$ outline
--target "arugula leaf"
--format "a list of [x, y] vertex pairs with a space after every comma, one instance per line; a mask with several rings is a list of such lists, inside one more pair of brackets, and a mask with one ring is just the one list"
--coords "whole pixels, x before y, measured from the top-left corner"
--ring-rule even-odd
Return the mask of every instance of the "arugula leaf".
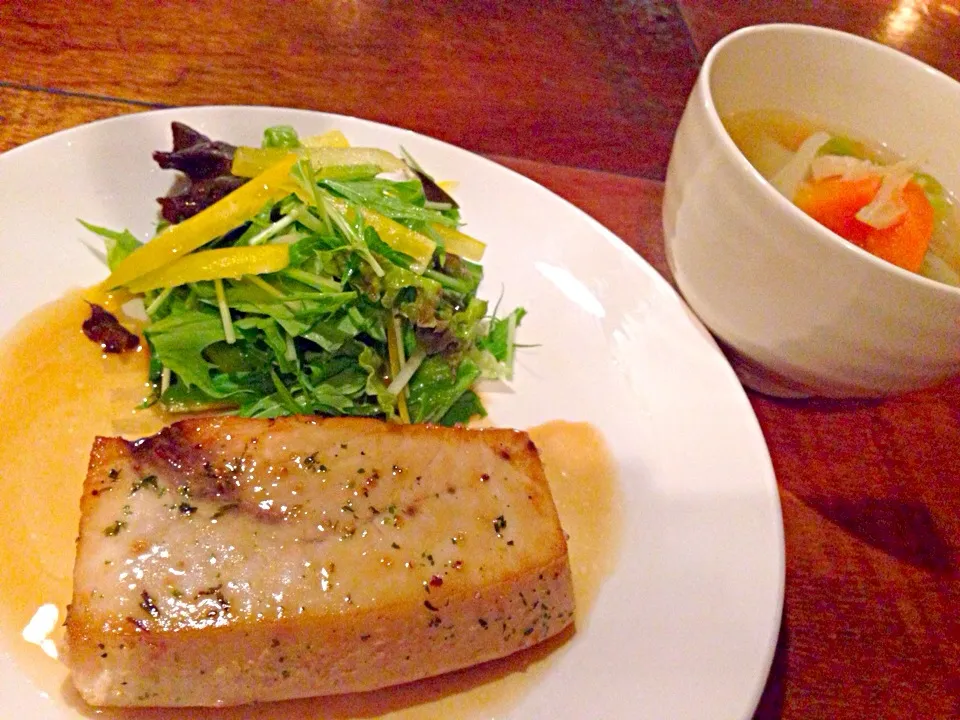
[[420, 205], [405, 199], [396, 186], [403, 187], [401, 183], [392, 183], [392, 192], [387, 192], [383, 181], [374, 180], [345, 182], [331, 179], [321, 181], [323, 186], [348, 200], [375, 210], [381, 214], [399, 221], [413, 221], [427, 223], [436, 223], [456, 228], [457, 222], [438, 211], [427, 209], [422, 206], [422, 191], [419, 196]]
[[301, 146], [298, 133], [292, 126], [286, 125], [279, 125], [270, 127], [264, 130], [262, 145], [263, 148], [297, 148]]
[[467, 390], [458, 398], [440, 420], [439, 424], [449, 427], [458, 424], [467, 424], [474, 417], [486, 417], [487, 413], [480, 400], [477, 394], [471, 390]]
[[473, 361], [467, 358], [454, 368], [447, 359], [440, 355], [434, 355], [427, 358], [410, 380], [408, 406], [412, 422], [440, 422], [463, 394], [467, 392], [480, 375], [480, 369]]
[[88, 230], [104, 238], [104, 243], [108, 268], [112, 271], [121, 261], [142, 245], [128, 230], [120, 232], [87, 223], [81, 219], [77, 220]]
[[283, 329], [277, 321], [270, 318], [261, 318], [247, 317], [235, 323], [235, 327], [244, 330], [256, 329], [260, 331], [262, 340], [271, 351], [273, 361], [282, 373], [292, 373], [296, 371], [299, 365], [297, 357], [289, 357], [286, 337]]
[[338, 386], [334, 381], [315, 386], [310, 383], [305, 376], [301, 375], [298, 381], [312, 403], [315, 411], [319, 411], [324, 414], [337, 415], [351, 414], [351, 410], [355, 407], [353, 396], [366, 385], [362, 383], [354, 393], [344, 392], [351, 389], [351, 385]]
[[360, 353], [358, 360], [360, 365], [367, 373], [365, 388], [367, 393], [376, 398], [380, 408], [387, 418], [392, 417], [395, 400], [395, 396], [388, 392], [385, 380], [385, 363], [382, 357], [370, 347], [365, 347]]
[[199, 388], [187, 386], [183, 383], [174, 383], [164, 393], [162, 399], [164, 405], [167, 410], [173, 412], [198, 412], [216, 409], [236, 407], [235, 403], [212, 398]]
[[[262, 372], [264, 367], [271, 361], [270, 353], [260, 348], [255, 341], [237, 342], [231, 345], [224, 342], [213, 343], [204, 350], [204, 355], [208, 361], [215, 365], [220, 373], [228, 375], [235, 375]], [[241, 336], [245, 338], [253, 333], [241, 332]], [[239, 321], [246, 324], [246, 319]]]
[[488, 333], [478, 341], [477, 345], [481, 348], [489, 351], [498, 361], [505, 361], [512, 356], [513, 349], [511, 345], [510, 334], [510, 326], [512, 321], [514, 328], [519, 326], [522, 319], [526, 314], [525, 309], [518, 307], [505, 317], [501, 318], [495, 318], [491, 321]]
[[276, 393], [265, 395], [255, 400], [240, 407], [237, 413], [240, 417], [261, 418], [270, 418], [283, 416], [288, 414], [287, 408], [281, 403]]
[[[289, 297], [283, 300], [273, 299], [269, 302], [247, 303], [227, 300], [231, 307], [241, 312], [253, 315], [265, 315], [281, 321], [297, 321], [306, 329], [316, 321], [328, 317], [338, 310], [355, 302], [357, 295], [354, 291], [345, 293], [331, 293]], [[293, 334], [302, 334], [291, 328], [287, 330]]]
[[218, 315], [200, 311], [185, 311], [176, 315], [172, 315], [151, 324], [144, 331], [154, 356], [165, 366], [175, 373], [182, 382], [189, 386], [196, 386], [213, 398], [227, 397], [216, 390], [210, 378], [210, 371], [214, 366], [204, 358], [203, 351], [214, 343], [225, 340], [223, 325]]
[[275, 370], [270, 371], [271, 378], [277, 391], [276, 396], [281, 405], [284, 407], [289, 414], [303, 414], [307, 409], [293, 397], [293, 395], [281, 379]]
[[449, 322], [449, 330], [462, 346], [467, 346], [473, 343], [474, 339], [482, 333], [481, 322], [485, 315], [488, 307], [487, 302], [474, 297], [470, 299], [466, 308], [453, 314]]

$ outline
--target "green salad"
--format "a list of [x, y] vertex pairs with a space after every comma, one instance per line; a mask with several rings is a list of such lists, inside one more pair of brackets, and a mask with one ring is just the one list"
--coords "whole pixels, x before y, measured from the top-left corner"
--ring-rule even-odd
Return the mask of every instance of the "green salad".
[[484, 244], [462, 232], [458, 204], [404, 152], [403, 159], [381, 149], [352, 147], [338, 131], [303, 139], [289, 126], [267, 128], [261, 147], [236, 147], [212, 140], [181, 124], [174, 124], [174, 151], [154, 153], [160, 165], [184, 172], [188, 190], [160, 200], [165, 218], [155, 238], [142, 245], [133, 235], [83, 223], [104, 239], [110, 272], [102, 289], [141, 297], [147, 318], [143, 334], [150, 353], [150, 379], [155, 389], [153, 400], [173, 412], [223, 409], [249, 418], [302, 414], [378, 417], [397, 422], [456, 424], [486, 414], [474, 387], [478, 380], [511, 378], [517, 328], [525, 312], [521, 307], [504, 313], [477, 296]]

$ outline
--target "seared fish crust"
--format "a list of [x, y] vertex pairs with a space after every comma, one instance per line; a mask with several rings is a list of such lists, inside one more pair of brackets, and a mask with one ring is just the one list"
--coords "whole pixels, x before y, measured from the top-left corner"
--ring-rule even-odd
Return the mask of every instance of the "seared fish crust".
[[261, 420], [221, 417], [184, 420], [138, 442], [102, 437], [95, 440], [83, 495], [72, 601], [66, 620], [66, 660], [79, 693], [92, 705], [210, 706], [370, 690], [443, 673], [513, 653], [556, 634], [573, 622], [574, 603], [566, 543], [536, 448], [525, 432], [402, 426], [364, 419], [285, 418]]

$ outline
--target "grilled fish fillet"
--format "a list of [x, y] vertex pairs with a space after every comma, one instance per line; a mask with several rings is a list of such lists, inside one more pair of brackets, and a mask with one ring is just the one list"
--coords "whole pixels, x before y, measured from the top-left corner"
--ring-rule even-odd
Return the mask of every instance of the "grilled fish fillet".
[[83, 493], [72, 602], [66, 615], [65, 658], [79, 693], [92, 705], [214, 706], [369, 690], [431, 676], [511, 654], [554, 635], [573, 622], [574, 603], [566, 543], [535, 446], [524, 432], [401, 426], [363, 419], [282, 418], [274, 420], [204, 418], [178, 422], [156, 435], [135, 442], [101, 437], [95, 441]]

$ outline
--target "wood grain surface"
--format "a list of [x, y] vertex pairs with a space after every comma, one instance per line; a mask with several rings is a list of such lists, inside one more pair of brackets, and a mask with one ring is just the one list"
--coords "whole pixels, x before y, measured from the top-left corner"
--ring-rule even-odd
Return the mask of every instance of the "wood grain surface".
[[692, 49], [678, 12], [665, 5], [661, 11], [641, 3], [580, 1], [576, 2], [356, 2], [240, 3], [173, 1], [162, 3], [28, 2], [0, 4], [4, 66], [2, 79], [23, 87], [42, 87], [163, 104], [273, 104], [336, 112], [403, 126], [479, 151], [648, 176], [663, 175], [673, 133], [697, 70]]
[[762, 3], [739, 2], [728, 0], [681, 0], [678, 4], [700, 58], [719, 39], [735, 29], [753, 24], [777, 22], [800, 23], [829, 27], [859, 35], [883, 43], [915, 57], [956, 78], [960, 78], [960, 2], [956, 0], [902, 0], [895, 2], [884, 0], [848, 0], [844, 2], [820, 2], [816, 0]]
[[111, 117], [150, 109], [151, 108], [127, 102], [76, 97], [57, 93], [34, 91], [0, 86], [0, 152], [4, 152], [41, 137], [82, 124]]
[[[0, 2], [0, 151], [84, 122], [162, 106], [219, 103], [290, 105], [349, 114], [412, 128], [481, 152], [541, 183], [600, 220], [667, 277], [660, 217], [661, 183], [672, 137], [699, 63], [716, 40], [737, 27], [759, 22], [790, 21], [837, 27], [899, 48], [960, 79], [960, 0], [850, 0], [844, 3], [792, 0], [775, 4], [715, 0], [619, 0], [555, 2], [379, 2], [227, 3], [175, 0], [164, 4]], [[960, 380], [937, 388], [870, 403], [781, 401], [748, 392], [770, 450], [782, 499], [787, 554], [785, 614], [773, 667], [756, 718], [959, 718], [960, 703]]]

